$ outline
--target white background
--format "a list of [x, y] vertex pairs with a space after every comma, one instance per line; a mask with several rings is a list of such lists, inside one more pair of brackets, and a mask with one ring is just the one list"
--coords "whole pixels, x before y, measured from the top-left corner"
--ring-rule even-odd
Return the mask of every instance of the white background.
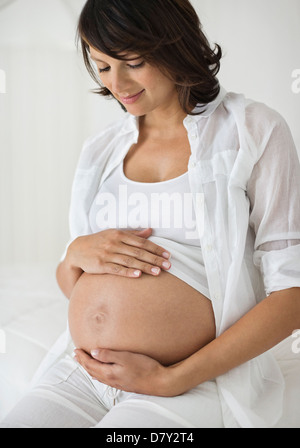
[[[6, 72], [6, 94], [0, 93], [0, 265], [15, 263], [54, 263], [58, 261], [68, 239], [68, 211], [72, 179], [82, 144], [85, 138], [97, 132], [124, 113], [117, 104], [89, 93], [95, 86], [85, 71], [82, 60], [75, 47], [75, 34], [77, 18], [84, 0], [0, 0], [0, 68]], [[265, 103], [277, 110], [284, 116], [290, 126], [299, 150], [300, 148], [300, 128], [299, 124], [300, 108], [300, 83], [292, 78], [293, 71], [300, 69], [300, 0], [192, 0], [193, 4], [198, 12], [210, 41], [217, 42], [222, 46], [224, 53], [222, 68], [219, 78], [223, 86], [229, 91], [242, 92], [248, 97]], [[292, 91], [293, 81], [297, 88]]]

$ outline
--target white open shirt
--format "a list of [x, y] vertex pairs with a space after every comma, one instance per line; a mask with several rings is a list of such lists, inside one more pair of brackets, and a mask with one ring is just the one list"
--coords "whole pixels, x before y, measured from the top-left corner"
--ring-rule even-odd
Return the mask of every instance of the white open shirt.
[[[195, 199], [194, 204], [200, 240], [216, 322], [217, 337], [269, 294], [274, 291], [300, 286], [300, 169], [298, 155], [288, 126], [280, 115], [262, 104], [248, 100], [242, 95], [227, 93], [222, 89], [217, 99], [204, 108], [204, 114], [195, 116], [190, 115], [185, 118], [184, 125], [187, 130], [191, 151], [188, 169], [191, 191]], [[240, 427], [271, 427], [281, 418], [283, 404], [284, 380], [278, 364], [271, 353], [267, 352], [215, 379], [223, 407], [233, 415]], [[112, 125], [96, 136], [86, 141], [77, 168], [73, 186], [70, 213], [71, 240], [81, 235], [91, 233], [88, 216], [90, 207], [102, 182], [124, 158], [132, 145], [139, 140], [138, 118], [127, 114], [124, 119]], [[56, 355], [65, 348], [61, 341], [54, 351]]]

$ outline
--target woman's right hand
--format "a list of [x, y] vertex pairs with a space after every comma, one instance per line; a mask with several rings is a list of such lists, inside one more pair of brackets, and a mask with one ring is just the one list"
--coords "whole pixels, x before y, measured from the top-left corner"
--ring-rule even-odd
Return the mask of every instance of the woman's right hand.
[[138, 230], [133, 231], [127, 230], [109, 229], [93, 234], [79, 237], [72, 242], [69, 246], [66, 257], [71, 268], [79, 268], [83, 271], [90, 274], [111, 274], [128, 277], [137, 278], [144, 273], [156, 276], [160, 274], [161, 269], [167, 270], [172, 266], [168, 260], [170, 254], [161, 247], [147, 239], [152, 235], [152, 229]]

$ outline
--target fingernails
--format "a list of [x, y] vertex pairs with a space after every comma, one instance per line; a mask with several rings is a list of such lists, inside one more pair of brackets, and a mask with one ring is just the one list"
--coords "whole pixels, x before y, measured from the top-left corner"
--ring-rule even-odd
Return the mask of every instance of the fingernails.
[[156, 267], [152, 267], [154, 268], [151, 268], [151, 272], [155, 275], [158, 275], [160, 273], [160, 269]]
[[169, 269], [171, 267], [171, 263], [169, 262], [163, 262], [162, 265], [165, 269]]
[[91, 351], [91, 356], [95, 358], [96, 357], [99, 355], [99, 350], [96, 349]]
[[136, 277], [139, 277], [141, 275], [141, 271], [139, 270], [135, 270], [137, 271], [134, 271], [133, 275]]
[[171, 258], [170, 257], [170, 253], [166, 252], [163, 252], [162, 256], [167, 259]]

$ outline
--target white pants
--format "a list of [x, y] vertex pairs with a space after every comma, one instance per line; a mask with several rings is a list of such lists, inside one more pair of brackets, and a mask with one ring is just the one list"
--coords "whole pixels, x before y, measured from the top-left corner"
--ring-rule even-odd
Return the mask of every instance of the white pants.
[[144, 428], [224, 428], [222, 410], [215, 381], [207, 382], [181, 396], [169, 398], [149, 396], [119, 391], [104, 385], [92, 379], [71, 357], [67, 356], [52, 368], [35, 388], [26, 396], [21, 401], [5, 419], [0, 426], [2, 428]]
[[[170, 398], [156, 397], [123, 392], [106, 386], [93, 379], [68, 355], [52, 367], [49, 371], [32, 391], [26, 396], [21, 401], [0, 424], [0, 428], [150, 428], [221, 428], [225, 427], [238, 428], [237, 424], [229, 409], [221, 405], [216, 383], [211, 381], [202, 384], [183, 395]], [[288, 341], [276, 351], [277, 358], [286, 382], [286, 386], [283, 415], [274, 428], [300, 428], [300, 355], [292, 355]]]

